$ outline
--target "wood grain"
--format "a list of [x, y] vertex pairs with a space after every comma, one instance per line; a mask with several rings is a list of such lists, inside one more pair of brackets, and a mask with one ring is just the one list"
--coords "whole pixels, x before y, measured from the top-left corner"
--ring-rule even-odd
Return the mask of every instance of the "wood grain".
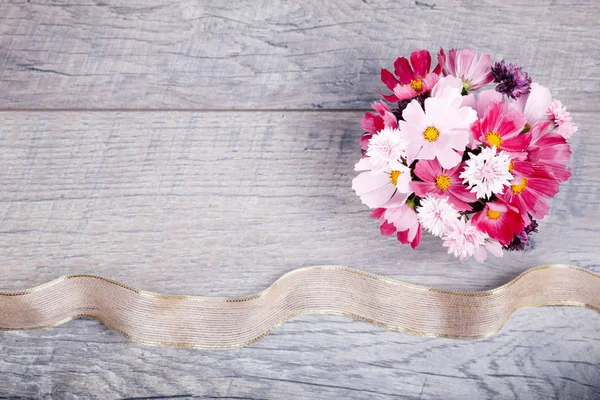
[[418, 1], [355, 0], [307, 1], [298, 0], [214, 2], [155, 0], [76, 0], [66, 1], [4, 0], [0, 5], [0, 107], [6, 109], [182, 109], [366, 109], [383, 87], [379, 80], [379, 69], [391, 66], [396, 57], [407, 54], [415, 48], [470, 47], [523, 65], [535, 80], [548, 87], [570, 107], [581, 111], [598, 110], [600, 83], [597, 71], [600, 49], [599, 8], [596, 0], [474, 1], [470, 0]]
[[[417, 251], [379, 235], [376, 223], [350, 189], [360, 132], [356, 125], [361, 112], [4, 112], [0, 114], [0, 210], [1, 258], [0, 277], [4, 290], [29, 287], [67, 273], [94, 272], [149, 290], [175, 294], [242, 295], [263, 289], [283, 273], [297, 267], [319, 264], [342, 264], [420, 284], [465, 290], [480, 290], [500, 285], [529, 267], [554, 262], [571, 263], [600, 273], [598, 243], [600, 224], [596, 216], [599, 204], [600, 137], [588, 134], [600, 123], [597, 113], [573, 113], [581, 131], [573, 138], [574, 175], [552, 202], [552, 214], [542, 221], [533, 249], [481, 264], [474, 262], [459, 263], [445, 253], [438, 240], [427, 236]], [[229, 351], [194, 351], [147, 347], [129, 342], [93, 321], [75, 321], [52, 330], [0, 333], [0, 392], [9, 396], [61, 398], [191, 397], [210, 398], [589, 398], [600, 397], [600, 351], [600, 316], [592, 310], [556, 307], [520, 311], [513, 316], [502, 332], [486, 340], [461, 341], [412, 337], [334, 316], [307, 316], [292, 320], [262, 341], [247, 348]]]
[[[503, 284], [528, 267], [555, 262], [574, 264], [600, 273], [600, 220], [600, 164], [599, 109], [600, 8], [596, 0], [444, 0], [440, 1], [332, 0], [219, 1], [117, 0], [0, 0], [0, 110], [0, 133], [0, 286], [6, 290], [33, 286], [67, 273], [95, 272], [142, 288], [165, 293], [228, 296], [260, 291], [289, 269], [316, 264], [341, 264], [419, 284], [464, 290], [483, 290]], [[136, 398], [319, 399], [458, 398], [600, 399], [600, 315], [588, 309], [554, 307], [517, 311], [500, 334], [484, 340], [462, 341], [413, 337], [335, 316], [307, 316], [294, 319], [257, 344], [233, 351], [203, 351], [148, 347], [131, 343], [93, 321], [74, 321], [54, 329], [0, 334], [0, 398], [88, 399]], [[530, 250], [481, 263], [459, 263], [445, 253], [438, 240], [427, 236], [415, 252], [378, 233], [377, 225], [350, 189], [360, 132], [357, 121], [381, 87], [378, 71], [417, 47], [435, 51], [440, 47], [470, 47], [523, 65], [535, 80], [546, 86], [572, 110], [580, 130], [573, 139], [573, 179], [563, 185]]]

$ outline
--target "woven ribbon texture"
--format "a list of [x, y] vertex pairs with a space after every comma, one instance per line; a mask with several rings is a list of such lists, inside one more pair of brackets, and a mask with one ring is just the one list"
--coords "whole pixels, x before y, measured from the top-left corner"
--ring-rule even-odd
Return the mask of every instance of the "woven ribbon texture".
[[301, 268], [286, 274], [261, 293], [241, 298], [224, 298], [164, 295], [143, 291], [102, 277], [91, 275], [69, 275], [32, 289], [14, 292], [0, 292], [0, 330], [19, 330], [52, 327], [76, 318], [94, 318], [113, 330], [132, 340], [147, 344], [180, 347], [215, 348], [232, 348], [246, 345], [262, 338], [277, 326], [296, 315], [316, 313], [341, 314], [386, 328], [422, 336], [460, 338], [482, 338], [496, 333], [515, 310], [537, 306], [554, 305], [582, 306], [600, 311], [600, 275], [575, 267], [563, 265], [550, 265], [530, 269], [503, 286], [484, 292], [458, 292], [414, 285], [345, 267], [331, 266]]

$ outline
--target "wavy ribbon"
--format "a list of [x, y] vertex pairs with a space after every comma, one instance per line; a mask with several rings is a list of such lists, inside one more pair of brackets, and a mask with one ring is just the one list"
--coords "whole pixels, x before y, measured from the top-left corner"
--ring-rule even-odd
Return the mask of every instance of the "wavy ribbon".
[[414, 285], [346, 267], [328, 266], [301, 268], [285, 274], [264, 291], [247, 297], [225, 298], [165, 295], [143, 291], [103, 277], [91, 275], [68, 275], [32, 289], [13, 292], [0, 292], [0, 330], [20, 330], [52, 327], [77, 318], [92, 318], [133, 341], [154, 345], [218, 349], [244, 346], [261, 339], [277, 326], [297, 315], [320, 313], [344, 315], [385, 328], [422, 336], [471, 339], [486, 337], [499, 331], [514, 311], [528, 307], [555, 305], [581, 306], [600, 311], [600, 275], [577, 267], [562, 265], [551, 265], [529, 269], [510, 282], [493, 290], [477, 292], [459, 292]]

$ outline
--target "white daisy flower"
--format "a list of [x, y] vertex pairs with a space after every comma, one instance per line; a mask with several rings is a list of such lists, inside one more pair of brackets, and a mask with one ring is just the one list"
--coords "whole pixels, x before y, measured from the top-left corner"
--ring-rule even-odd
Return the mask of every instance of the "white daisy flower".
[[449, 226], [456, 222], [460, 216], [459, 212], [449, 203], [448, 196], [436, 196], [428, 195], [423, 199], [421, 201], [421, 206], [417, 208], [417, 215], [422, 227], [434, 235], [440, 237], [442, 236]]
[[513, 177], [509, 170], [511, 159], [510, 154], [504, 151], [497, 153], [496, 146], [484, 148], [479, 155], [475, 156], [471, 154], [470, 159], [465, 162], [466, 166], [460, 177], [464, 179], [463, 183], [468, 184], [472, 193], [476, 193], [477, 197], [481, 199], [490, 198], [493, 193], [502, 194], [505, 186], [508, 187]]
[[373, 169], [378, 170], [386, 169], [390, 163], [397, 162], [402, 158], [406, 158], [406, 152], [407, 142], [401, 135], [399, 130], [389, 127], [385, 127], [385, 128], [373, 136], [369, 141], [366, 154], [370, 159]]

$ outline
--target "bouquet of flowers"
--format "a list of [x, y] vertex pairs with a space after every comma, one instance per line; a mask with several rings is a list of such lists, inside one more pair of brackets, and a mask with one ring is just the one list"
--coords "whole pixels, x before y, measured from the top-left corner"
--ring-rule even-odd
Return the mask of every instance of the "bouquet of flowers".
[[[530, 242], [530, 235], [537, 230], [537, 221], [549, 213], [548, 200], [557, 194], [560, 183], [568, 180], [571, 174], [567, 165], [571, 152], [567, 140], [577, 129], [562, 102], [553, 99], [547, 88], [535, 83], [521, 67], [504, 61], [492, 62], [489, 54], [479, 55], [471, 49], [452, 49], [447, 54], [440, 48], [436, 67], [431, 71], [431, 54], [426, 50], [416, 50], [410, 56], [410, 61], [403, 56], [394, 62], [394, 73], [381, 69], [381, 80], [392, 93], [379, 93], [392, 107], [381, 100], [372, 104], [374, 112], [366, 113], [360, 124], [365, 132], [360, 141], [363, 156], [354, 168], [361, 173], [352, 181], [352, 187], [364, 204], [373, 209], [372, 217], [379, 219], [381, 233], [386, 236], [396, 233], [399, 241], [417, 248], [423, 229], [441, 238], [448, 252], [463, 260], [473, 256], [480, 261], [485, 260], [488, 251], [496, 256], [502, 256], [504, 250], [523, 250]], [[489, 84], [495, 84], [495, 88], [485, 88]]]

